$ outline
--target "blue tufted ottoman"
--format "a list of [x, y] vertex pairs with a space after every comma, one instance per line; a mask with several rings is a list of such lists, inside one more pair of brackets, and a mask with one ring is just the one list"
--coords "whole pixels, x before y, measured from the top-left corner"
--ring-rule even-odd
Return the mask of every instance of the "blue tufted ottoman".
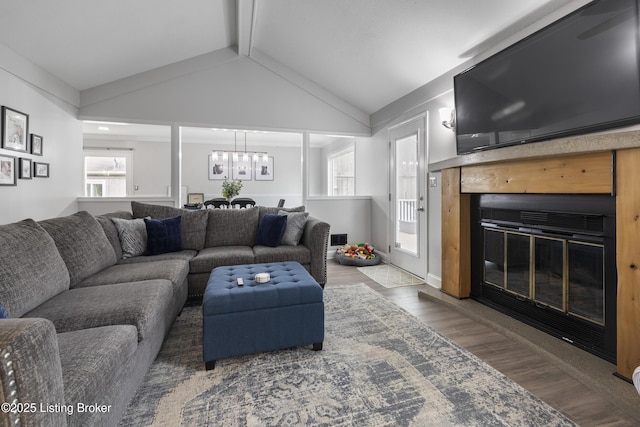
[[[313, 344], [313, 350], [321, 350], [324, 337], [324, 313], [323, 290], [303, 266], [296, 262], [254, 264], [219, 267], [212, 270], [203, 298], [203, 357], [207, 371], [214, 368], [216, 360], [229, 357]], [[258, 273], [268, 272], [272, 279], [266, 283], [255, 283], [254, 276]], [[243, 278], [244, 286], [238, 286], [236, 278]]]

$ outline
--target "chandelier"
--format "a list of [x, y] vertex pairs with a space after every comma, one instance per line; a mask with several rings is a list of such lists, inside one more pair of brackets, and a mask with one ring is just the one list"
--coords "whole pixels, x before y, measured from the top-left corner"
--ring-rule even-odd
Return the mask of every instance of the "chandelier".
[[244, 130], [244, 150], [239, 151], [237, 147], [237, 131], [234, 131], [234, 151], [224, 151], [212, 150], [212, 157], [215, 162], [220, 158], [224, 161], [228, 161], [230, 154], [233, 161], [238, 162], [241, 157], [243, 162], [258, 162], [261, 158], [263, 162], [268, 162], [268, 153], [266, 152], [247, 151], [247, 134]]

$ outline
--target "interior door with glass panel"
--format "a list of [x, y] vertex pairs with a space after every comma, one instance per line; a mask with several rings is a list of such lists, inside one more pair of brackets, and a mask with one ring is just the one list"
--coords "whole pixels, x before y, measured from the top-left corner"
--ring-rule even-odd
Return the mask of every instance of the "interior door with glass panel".
[[390, 175], [390, 214], [392, 223], [390, 241], [390, 263], [422, 278], [426, 278], [427, 263], [426, 250], [426, 193], [425, 148], [426, 142], [424, 138], [425, 118], [422, 116], [390, 129], [390, 156], [391, 160]]

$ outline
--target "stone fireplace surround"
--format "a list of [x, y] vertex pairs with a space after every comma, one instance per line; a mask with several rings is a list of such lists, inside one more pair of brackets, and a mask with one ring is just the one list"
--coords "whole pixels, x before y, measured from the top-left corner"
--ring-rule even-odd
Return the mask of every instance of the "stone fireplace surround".
[[429, 171], [442, 171], [442, 291], [457, 298], [470, 297], [470, 194], [494, 193], [513, 194], [535, 193], [544, 194], [614, 194], [616, 199], [616, 247], [618, 278], [617, 313], [617, 374], [629, 380], [636, 366], [640, 366], [640, 343], [636, 335], [640, 327], [640, 242], [640, 224], [640, 163], [640, 132], [637, 127], [606, 133], [600, 133], [484, 151], [431, 164]]

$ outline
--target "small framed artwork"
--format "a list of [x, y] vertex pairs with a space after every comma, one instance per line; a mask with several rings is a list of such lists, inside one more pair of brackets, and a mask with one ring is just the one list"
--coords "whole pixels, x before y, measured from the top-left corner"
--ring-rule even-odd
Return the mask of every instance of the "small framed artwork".
[[215, 160], [212, 154], [209, 154], [208, 159], [208, 174], [209, 180], [224, 180], [225, 178], [230, 176], [229, 165], [229, 159], [223, 159], [219, 155]]
[[233, 175], [233, 179], [238, 179], [244, 181], [252, 181], [252, 163], [250, 159], [246, 160], [239, 159], [232, 161], [233, 165], [232, 169]]
[[33, 162], [34, 166], [34, 171], [33, 176], [36, 177], [49, 177], [49, 163], [47, 163]]
[[266, 162], [261, 159], [256, 162], [255, 167], [255, 181], [274, 181], [274, 157], [270, 156]]
[[2, 148], [22, 152], [29, 152], [28, 129], [28, 115], [5, 106], [2, 106]]
[[32, 160], [30, 159], [24, 158], [20, 158], [19, 161], [19, 178], [22, 179], [32, 179]]
[[187, 198], [187, 204], [193, 205], [198, 204], [203, 204], [204, 202], [204, 193], [188, 193]]
[[32, 134], [31, 135], [31, 154], [36, 155], [42, 156], [43, 154], [43, 137], [38, 135]]
[[12, 156], [0, 155], [0, 185], [5, 186], [13, 186], [17, 185], [16, 172], [16, 158]]

